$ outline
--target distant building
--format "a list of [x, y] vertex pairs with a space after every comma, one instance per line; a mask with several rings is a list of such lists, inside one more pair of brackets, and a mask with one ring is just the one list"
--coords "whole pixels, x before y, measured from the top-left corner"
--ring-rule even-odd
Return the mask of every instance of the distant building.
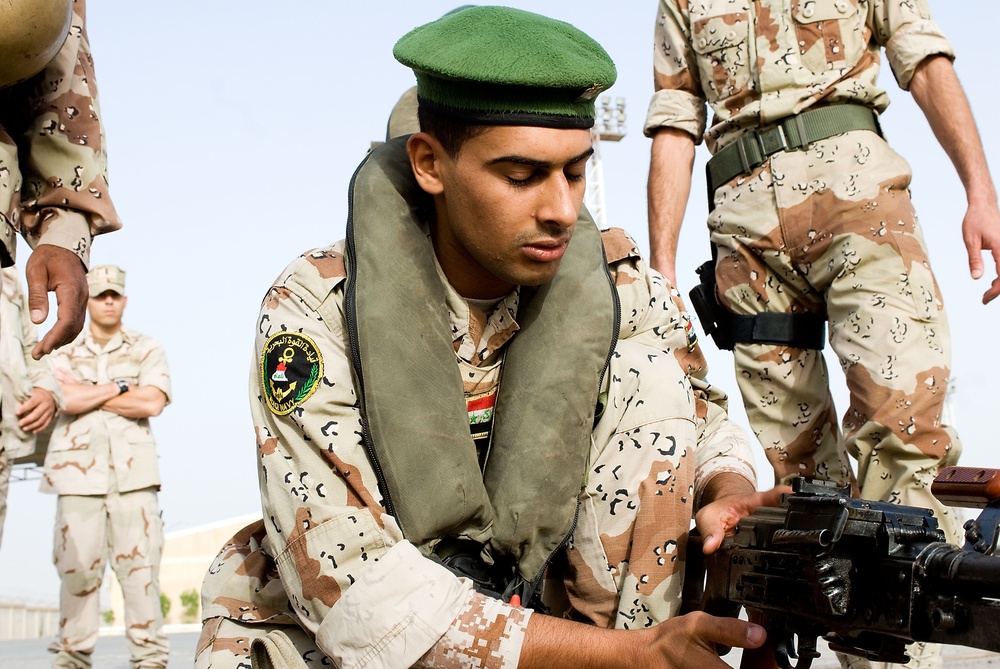
[[[168, 599], [170, 606], [164, 622], [169, 625], [188, 624], [201, 624], [200, 591], [203, 578], [222, 545], [238, 531], [255, 520], [260, 519], [260, 514], [251, 514], [230, 519], [167, 533], [159, 577], [161, 595]], [[124, 623], [124, 610], [121, 589], [109, 568], [105, 575], [104, 588], [109, 590], [110, 614], [105, 614], [105, 622], [112, 627], [121, 627]], [[194, 607], [185, 604], [192, 601], [196, 603]], [[191, 592], [196, 595], [192, 600]]]

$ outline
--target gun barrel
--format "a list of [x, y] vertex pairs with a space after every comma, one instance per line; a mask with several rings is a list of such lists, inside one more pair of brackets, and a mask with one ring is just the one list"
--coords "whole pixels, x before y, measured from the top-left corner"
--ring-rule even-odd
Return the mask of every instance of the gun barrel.
[[1000, 557], [963, 550], [949, 544], [936, 543], [927, 547], [918, 558], [921, 573], [932, 590], [945, 594], [969, 596], [977, 598], [1000, 599]]

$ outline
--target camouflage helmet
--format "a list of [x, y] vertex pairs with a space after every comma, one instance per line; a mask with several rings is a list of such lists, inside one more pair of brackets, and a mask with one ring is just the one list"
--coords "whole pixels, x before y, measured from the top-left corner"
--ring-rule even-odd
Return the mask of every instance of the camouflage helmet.
[[0, 87], [5, 87], [27, 78], [42, 70], [57, 54], [69, 32], [72, 16], [72, 0], [3, 0], [0, 4]]

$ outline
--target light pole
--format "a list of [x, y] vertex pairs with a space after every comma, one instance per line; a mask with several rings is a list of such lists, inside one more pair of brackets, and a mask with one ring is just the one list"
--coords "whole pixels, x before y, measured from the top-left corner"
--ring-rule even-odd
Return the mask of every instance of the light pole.
[[587, 188], [585, 196], [585, 203], [596, 224], [602, 230], [608, 228], [604, 188], [603, 169], [600, 146], [603, 141], [618, 142], [626, 135], [625, 119], [625, 98], [617, 97], [612, 104], [610, 96], [603, 96], [597, 105], [595, 123], [591, 131], [593, 150], [587, 175]]

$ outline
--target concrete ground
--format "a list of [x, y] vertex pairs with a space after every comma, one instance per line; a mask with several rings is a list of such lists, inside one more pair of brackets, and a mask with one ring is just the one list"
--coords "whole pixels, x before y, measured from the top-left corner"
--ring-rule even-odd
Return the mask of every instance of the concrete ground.
[[[0, 641], [0, 669], [49, 669], [52, 656], [46, 650], [50, 640], [45, 639], [18, 641]], [[945, 647], [944, 662], [946, 669], [969, 669], [1000, 668], [1000, 654], [957, 646]], [[93, 657], [95, 669], [130, 669], [128, 650], [124, 636], [120, 634], [100, 637]], [[177, 626], [167, 630], [171, 645], [170, 660], [171, 667], [192, 667], [199, 633], [193, 626]], [[821, 657], [813, 663], [812, 669], [839, 669], [839, 664], [833, 654], [825, 648]], [[739, 665], [739, 652], [731, 652], [723, 659], [734, 667]]]
[[[30, 640], [0, 641], [0, 669], [49, 669], [53, 655], [46, 650], [52, 639], [34, 639]], [[130, 669], [128, 647], [123, 633], [99, 637], [93, 657], [93, 669]], [[196, 646], [200, 630], [195, 626], [168, 626], [168, 636], [170, 640], [170, 667], [193, 667]]]

